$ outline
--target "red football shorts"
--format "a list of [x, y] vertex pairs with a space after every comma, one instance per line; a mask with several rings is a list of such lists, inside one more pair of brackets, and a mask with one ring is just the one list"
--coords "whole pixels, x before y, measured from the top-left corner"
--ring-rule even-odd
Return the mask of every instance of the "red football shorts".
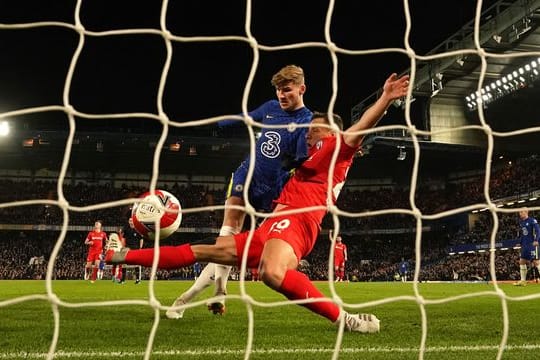
[[337, 269], [338, 266], [340, 268], [345, 267], [345, 262], [343, 258], [339, 258], [334, 260], [334, 265]]
[[[252, 268], [258, 268], [264, 245], [269, 239], [280, 239], [291, 245], [299, 261], [310, 253], [317, 239], [320, 229], [319, 218], [316, 214], [303, 212], [296, 214], [279, 216], [266, 219], [254, 232], [248, 252], [247, 267]], [[245, 232], [235, 235], [238, 263], [240, 265], [250, 231]]]
[[100, 260], [100, 256], [102, 252], [101, 250], [89, 250], [89, 251], [86, 262], [93, 262], [98, 261]]

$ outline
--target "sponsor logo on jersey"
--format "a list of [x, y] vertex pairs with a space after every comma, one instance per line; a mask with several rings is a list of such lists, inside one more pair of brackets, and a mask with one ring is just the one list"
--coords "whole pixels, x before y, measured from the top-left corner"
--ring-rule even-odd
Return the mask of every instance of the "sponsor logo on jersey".
[[280, 154], [280, 148], [279, 146], [281, 142], [281, 136], [278, 132], [274, 131], [266, 131], [262, 136], [264, 137], [264, 141], [261, 143], [260, 148], [261, 153], [266, 157], [271, 158], [277, 158]]

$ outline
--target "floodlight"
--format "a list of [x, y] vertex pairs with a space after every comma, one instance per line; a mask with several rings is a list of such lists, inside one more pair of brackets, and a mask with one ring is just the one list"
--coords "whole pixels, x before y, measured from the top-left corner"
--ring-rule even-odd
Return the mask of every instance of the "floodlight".
[[9, 125], [7, 121], [1, 121], [0, 124], [0, 136], [5, 136], [9, 135], [10, 129], [9, 130]]

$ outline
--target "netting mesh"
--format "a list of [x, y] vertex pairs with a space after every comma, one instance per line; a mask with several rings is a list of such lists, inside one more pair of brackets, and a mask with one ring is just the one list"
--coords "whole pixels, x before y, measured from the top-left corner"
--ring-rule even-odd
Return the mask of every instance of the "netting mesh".
[[[252, 61], [241, 103], [243, 113], [247, 115], [249, 99], [261, 52], [273, 52], [305, 48], [319, 48], [328, 50], [332, 65], [332, 95], [328, 104], [328, 111], [333, 112], [339, 88], [338, 79], [338, 54], [360, 56], [384, 53], [395, 53], [407, 56], [410, 61], [410, 82], [414, 83], [418, 61], [428, 61], [473, 54], [481, 58], [481, 71], [478, 86], [479, 91], [486, 78], [487, 58], [497, 58], [539, 56], [538, 52], [497, 54], [488, 52], [481, 46], [480, 35], [482, 1], [477, 1], [474, 34], [474, 47], [426, 56], [419, 56], [409, 44], [411, 21], [408, 1], [403, 1], [406, 24], [403, 48], [384, 48], [365, 50], [351, 50], [338, 47], [333, 41], [330, 30], [332, 24], [335, 1], [329, 0], [324, 27], [324, 41], [296, 43], [274, 46], [261, 45], [252, 34], [252, 1], [246, 1], [244, 36], [177, 36], [168, 29], [166, 20], [170, 3], [166, 0], [161, 3], [160, 28], [121, 29], [106, 31], [88, 31], [81, 20], [81, 8], [83, 1], [78, 0], [74, 14], [74, 23], [56, 22], [40, 22], [9, 24], [0, 24], [0, 30], [33, 29], [48, 27], [68, 29], [78, 36], [78, 42], [69, 65], [63, 91], [63, 104], [20, 109], [0, 114], [0, 118], [58, 111], [66, 113], [69, 123], [69, 131], [62, 163], [57, 182], [57, 200], [32, 200], [0, 204], [0, 208], [34, 205], [47, 205], [60, 207], [63, 214], [62, 230], [51, 254], [46, 277], [46, 294], [37, 294], [10, 299], [0, 302], [1, 308], [34, 300], [44, 300], [49, 302], [53, 311], [54, 331], [47, 358], [54, 359], [61, 333], [59, 307], [76, 308], [93, 306], [141, 305], [151, 307], [154, 312], [154, 320], [149, 334], [144, 358], [149, 359], [152, 352], [154, 339], [161, 320], [160, 313], [169, 308], [159, 302], [154, 291], [154, 278], [158, 258], [156, 255], [149, 283], [149, 300], [137, 300], [71, 303], [60, 299], [54, 291], [52, 283], [55, 261], [62, 247], [70, 221], [69, 212], [86, 212], [99, 209], [130, 205], [134, 202], [133, 198], [86, 206], [74, 206], [65, 198], [63, 187], [70, 160], [77, 124], [75, 119], [141, 119], [162, 124], [162, 131], [155, 148], [150, 189], [155, 189], [159, 176], [160, 155], [166, 141], [170, 127], [192, 127], [216, 123], [218, 120], [235, 118], [246, 123], [250, 137], [251, 156], [254, 156], [255, 128], [266, 126], [255, 122], [248, 117], [226, 115], [184, 122], [173, 121], [164, 109], [163, 98], [173, 55], [173, 42], [192, 43], [242, 42], [248, 45], [252, 52]], [[157, 113], [123, 113], [95, 114], [82, 112], [73, 106], [70, 98], [74, 74], [87, 40], [93, 37], [111, 37], [124, 35], [136, 36], [149, 35], [161, 38], [165, 47], [165, 58], [161, 73], [156, 99]], [[498, 214], [516, 210], [498, 208], [491, 199], [489, 189], [494, 140], [498, 137], [508, 137], [540, 131], [540, 127], [532, 127], [509, 132], [495, 132], [486, 121], [482, 109], [478, 111], [480, 124], [460, 127], [442, 131], [459, 131], [478, 130], [485, 134], [487, 141], [484, 190], [485, 202], [431, 215], [423, 214], [416, 205], [418, 169], [421, 158], [418, 136], [433, 135], [433, 132], [418, 130], [411, 121], [410, 110], [412, 87], [405, 102], [405, 125], [380, 126], [365, 133], [388, 130], [403, 130], [410, 134], [414, 148], [414, 165], [410, 180], [409, 209], [392, 209], [358, 213], [345, 211], [335, 206], [327, 207], [333, 218], [335, 234], [340, 232], [340, 217], [362, 217], [392, 214], [402, 214], [414, 217], [416, 223], [414, 296], [401, 296], [363, 303], [344, 303], [339, 296], [333, 283], [333, 246], [328, 260], [331, 299], [342, 307], [358, 309], [394, 302], [405, 301], [417, 304], [421, 315], [421, 341], [418, 347], [420, 360], [424, 357], [429, 324], [426, 309], [426, 305], [439, 305], [471, 297], [490, 296], [499, 298], [502, 307], [503, 329], [496, 359], [501, 359], [507, 343], [509, 330], [508, 302], [538, 299], [540, 294], [518, 297], [509, 297], [494, 281], [492, 289], [488, 290], [435, 300], [424, 299], [419, 289], [418, 283], [422, 259], [421, 253], [423, 221], [438, 219], [461, 212], [487, 208], [493, 219], [493, 228], [491, 234], [491, 249], [495, 250], [495, 238], [498, 227]], [[287, 305], [289, 301], [266, 303], [255, 300], [249, 295], [244, 282], [244, 276], [240, 276], [240, 295], [228, 295], [227, 299], [237, 299], [245, 303], [248, 311], [248, 331], [244, 356], [248, 358], [253, 354], [254, 307], [275, 307]], [[343, 324], [337, 334], [332, 358], [337, 360], [343, 339]], [[223, 205], [183, 209], [186, 214], [210, 210], [223, 210]], [[245, 209], [255, 225], [255, 216], [264, 217], [269, 215], [257, 213], [248, 203]], [[491, 251], [490, 262], [491, 279], [496, 279], [495, 264], [495, 251]], [[241, 265], [241, 275], [246, 274], [246, 262]], [[204, 300], [192, 303], [189, 307], [204, 304]], [[248, 183], [254, 173], [251, 165], [248, 177]], [[159, 253], [159, 238], [154, 242]], [[302, 300], [295, 303], [305, 303], [313, 300]], [[170, 355], [183, 353], [171, 350]], [[242, 355], [231, 350], [232, 354]]]

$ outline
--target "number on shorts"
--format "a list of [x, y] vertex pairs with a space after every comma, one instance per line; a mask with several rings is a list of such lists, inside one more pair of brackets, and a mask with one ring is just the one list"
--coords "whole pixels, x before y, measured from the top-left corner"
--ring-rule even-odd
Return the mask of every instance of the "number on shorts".
[[270, 232], [276, 232], [281, 233], [282, 230], [284, 230], [290, 226], [290, 220], [288, 219], [284, 219], [277, 222], [274, 222], [271, 227], [269, 231]]

